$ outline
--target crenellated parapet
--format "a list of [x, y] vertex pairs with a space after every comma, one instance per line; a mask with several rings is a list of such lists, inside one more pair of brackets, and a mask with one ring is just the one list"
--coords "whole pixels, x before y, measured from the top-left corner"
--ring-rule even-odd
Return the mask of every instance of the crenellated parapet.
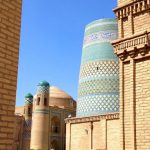
[[127, 17], [131, 14], [133, 14], [133, 15], [138, 13], [142, 13], [142, 12], [150, 9], [150, 0], [132, 0], [131, 2], [126, 5], [122, 5], [118, 7], [113, 10], [116, 14], [117, 18], [119, 19]]
[[119, 38], [124, 38], [132, 36], [132, 35], [141, 34], [144, 32], [142, 31], [147, 31], [148, 33], [150, 21], [149, 19], [150, 1], [150, 0], [134, 0], [129, 2], [125, 5], [120, 5], [112, 11], [116, 12], [115, 13], [118, 21], [119, 33]]

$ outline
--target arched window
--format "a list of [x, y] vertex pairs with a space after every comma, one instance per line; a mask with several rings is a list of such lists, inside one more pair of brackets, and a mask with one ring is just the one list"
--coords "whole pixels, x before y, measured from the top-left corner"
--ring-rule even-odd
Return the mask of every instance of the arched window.
[[28, 114], [31, 115], [31, 108], [28, 108]]
[[39, 105], [40, 103], [40, 97], [38, 97], [38, 99], [36, 101], [36, 105]]
[[54, 116], [51, 121], [52, 123], [52, 133], [60, 133], [60, 119], [56, 116]]
[[24, 115], [26, 111], [25, 110], [25, 106], [24, 109]]
[[44, 106], [47, 106], [47, 98], [44, 98]]

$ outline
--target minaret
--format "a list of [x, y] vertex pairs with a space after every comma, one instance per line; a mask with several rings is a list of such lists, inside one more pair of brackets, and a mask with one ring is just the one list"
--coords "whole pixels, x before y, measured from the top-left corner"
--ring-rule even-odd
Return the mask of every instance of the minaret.
[[101, 115], [109, 113], [118, 112], [119, 112], [119, 74], [118, 59], [113, 52], [113, 48], [110, 42], [116, 39], [117, 37], [118, 27], [117, 23], [115, 19], [107, 18], [105, 19], [100, 19], [92, 22], [86, 26], [85, 33], [83, 48], [82, 53], [82, 58], [80, 70], [79, 85], [78, 92], [77, 115], [79, 117], [89, 116], [96, 115]]
[[25, 103], [24, 110], [24, 114], [25, 120], [31, 119], [32, 117], [32, 109], [33, 99], [33, 95], [30, 93], [28, 93], [25, 97]]
[[39, 83], [37, 88], [37, 92], [36, 96], [34, 100], [34, 106], [32, 120], [31, 138], [31, 140], [30, 149], [41, 150], [48, 150], [49, 146], [49, 140], [48, 142], [49, 136], [49, 86], [50, 86], [48, 82], [47, 81], [43, 81]]
[[25, 97], [25, 101], [24, 112], [24, 116], [25, 120], [24, 123], [23, 138], [23, 143], [22, 150], [30, 149], [30, 145], [31, 131], [32, 114], [32, 110], [33, 96], [31, 93], [28, 93]]

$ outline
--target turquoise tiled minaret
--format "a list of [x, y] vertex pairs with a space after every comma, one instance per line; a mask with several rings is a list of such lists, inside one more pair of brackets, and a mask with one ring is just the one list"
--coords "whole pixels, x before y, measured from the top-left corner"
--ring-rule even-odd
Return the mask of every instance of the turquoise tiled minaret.
[[78, 93], [77, 112], [77, 116], [86, 116], [99, 115], [108, 113], [117, 112], [119, 111], [119, 81], [118, 60], [116, 56], [114, 55], [112, 46], [110, 42], [118, 37], [117, 36], [117, 23], [115, 19], [101, 19], [93, 22], [87, 25], [85, 31], [84, 42], [83, 46], [81, 66], [80, 71], [79, 84]]

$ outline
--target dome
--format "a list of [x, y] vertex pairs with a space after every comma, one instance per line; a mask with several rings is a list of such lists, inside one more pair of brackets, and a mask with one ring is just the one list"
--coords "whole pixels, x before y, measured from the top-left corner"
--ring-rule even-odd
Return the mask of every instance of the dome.
[[25, 98], [33, 98], [33, 95], [30, 93], [29, 93], [25, 95]]
[[110, 42], [116, 39], [117, 39], [118, 29], [116, 19], [101, 19], [92, 22], [86, 26], [85, 30], [83, 47], [82, 52], [82, 58], [80, 70], [79, 83], [78, 92], [77, 111], [77, 115], [78, 117], [83, 116], [87, 116], [100, 115], [108, 113], [117, 112], [119, 111], [119, 71], [118, 60], [117, 56], [113, 53], [113, 48]]
[[50, 87], [49, 91], [50, 89], [50, 97], [61, 98], [68, 99], [72, 99], [72, 97], [62, 90], [57, 87], [51, 86], [53, 87]]
[[76, 103], [71, 96], [64, 91], [60, 89], [57, 87], [52, 86], [52, 87], [49, 88], [50, 97], [49, 104], [51, 106], [55, 106], [59, 107], [68, 108], [75, 109], [76, 105]]
[[30, 93], [29, 93], [25, 95], [25, 105], [28, 105], [33, 103], [33, 95]]
[[50, 84], [46, 81], [44, 80], [40, 82], [37, 86], [37, 93], [38, 93], [41, 94], [39, 93], [45, 94], [49, 92], [49, 88]]
[[41, 81], [38, 85], [39, 86], [41, 86], [44, 87], [42, 86], [47, 87], [51, 85], [46, 81], [45, 80]]

